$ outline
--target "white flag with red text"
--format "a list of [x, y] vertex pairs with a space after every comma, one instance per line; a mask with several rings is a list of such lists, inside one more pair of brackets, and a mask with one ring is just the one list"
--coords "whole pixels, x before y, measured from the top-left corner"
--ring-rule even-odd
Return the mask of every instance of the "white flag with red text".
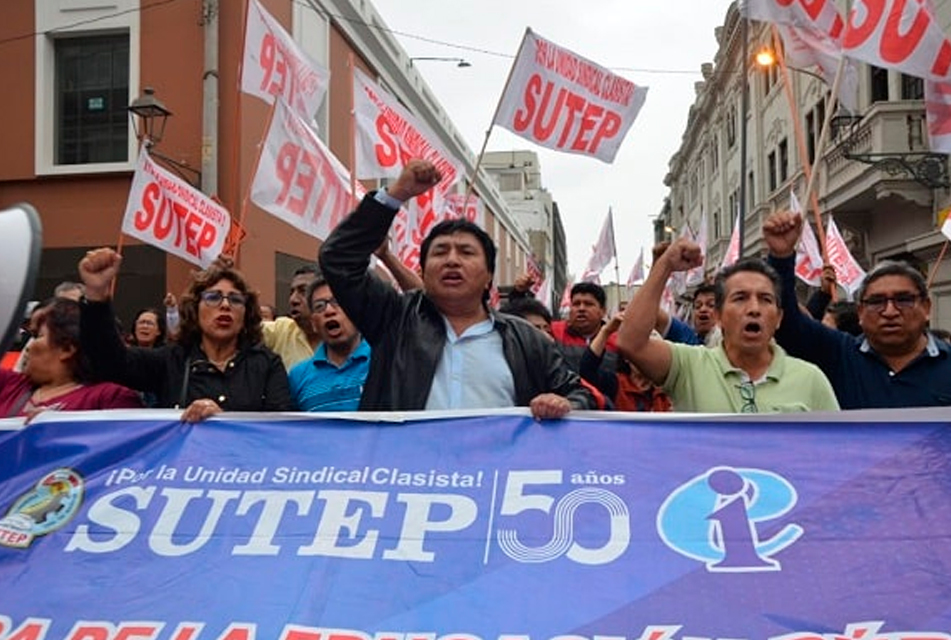
[[784, 24], [815, 29], [836, 39], [841, 35], [845, 26], [844, 21], [837, 8], [834, 0], [741, 0], [740, 10], [750, 19], [776, 24]]
[[739, 258], [739, 236], [740, 232], [739, 225], [739, 216], [736, 216], [735, 221], [731, 235], [730, 241], [719, 266], [719, 271], [737, 262]]
[[435, 134], [378, 85], [359, 69], [354, 69], [354, 114], [356, 126], [356, 169], [358, 178], [397, 178], [408, 160], [419, 158], [432, 162], [442, 174], [442, 180], [431, 190], [414, 199], [396, 221], [396, 241], [400, 259], [413, 270], [418, 264], [418, 247], [434, 225], [444, 218], [445, 199], [451, 188], [464, 174], [464, 166], [445, 149]]
[[[691, 239], [699, 245], [702, 255], [706, 257], [707, 253], [708, 232], [707, 229], [708, 221], [706, 211], [702, 210], [700, 219], [699, 228], [696, 232], [689, 230]], [[703, 283], [705, 278], [705, 268], [702, 263], [701, 265], [687, 271], [685, 277], [685, 283], [687, 287], [696, 286]]]
[[613, 224], [613, 212], [609, 207], [609, 211], [603, 223], [597, 242], [592, 248], [592, 253], [581, 279], [582, 281], [600, 283], [600, 274], [609, 263], [616, 252]]
[[468, 195], [460, 193], [449, 193], [444, 198], [446, 217], [457, 218], [464, 218], [475, 224], [481, 228], [485, 229], [485, 215], [484, 204], [481, 198], [473, 194]]
[[231, 216], [224, 207], [177, 176], [154, 163], [144, 146], [140, 152], [132, 182], [122, 224], [122, 233], [197, 265], [206, 268], [222, 253], [231, 225]]
[[564, 317], [570, 310], [571, 306], [571, 291], [575, 281], [574, 276], [570, 275], [567, 280], [566, 284], [559, 303], [559, 314]]
[[925, 97], [926, 115], [929, 137], [929, 149], [936, 153], [951, 153], [951, 82], [945, 82], [941, 83], [925, 80]]
[[241, 91], [258, 97], [272, 105], [277, 97], [283, 98], [296, 113], [310, 122], [314, 117], [329, 87], [330, 72], [304, 51], [283, 28], [280, 23], [263, 8], [257, 0], [251, 0], [248, 7], [241, 75]]
[[325, 240], [329, 234], [353, 207], [348, 176], [345, 169], [302, 118], [289, 108], [283, 100], [279, 100], [263, 145], [250, 193], [251, 200], [261, 208], [307, 234]]
[[828, 260], [834, 266], [837, 282], [848, 290], [853, 295], [864, 279], [866, 274], [850, 252], [833, 219], [830, 214], [827, 227], [826, 236]]
[[502, 97], [493, 123], [543, 147], [563, 152], [593, 156], [609, 164], [613, 161], [622, 142], [644, 103], [648, 88], [639, 86], [601, 66], [547, 40], [527, 29]]
[[[820, 75], [831, 88], [833, 84], [842, 55], [841, 37], [837, 39], [811, 26], [804, 27], [782, 24], [778, 24], [777, 28], [783, 40], [787, 66], [792, 68], [807, 69], [814, 66], [818, 67]], [[837, 97], [839, 103], [852, 113], [858, 112], [858, 96], [859, 78], [857, 66], [851, 59], [845, 59]]]
[[804, 217], [801, 205], [794, 191], [790, 191], [790, 208], [793, 213], [797, 213], [803, 218], [802, 233], [796, 247], [796, 254], [795, 273], [803, 281], [813, 286], [820, 286], [823, 264], [822, 254], [817, 239], [810, 223]]
[[543, 284], [544, 276], [544, 272], [533, 255], [527, 257], [526, 268], [527, 275], [531, 277], [532, 281], [532, 285], [529, 287], [532, 293], [537, 296]]
[[945, 34], [929, 0], [876, 0], [872, 2], [866, 0], [853, 3], [843, 38], [843, 49], [848, 56], [879, 67], [894, 69], [907, 74], [940, 82], [951, 79], [951, 41]]
[[641, 251], [630, 272], [625, 286], [629, 289], [633, 288], [636, 284], [643, 281], [645, 277], [644, 262], [644, 250], [641, 246]]

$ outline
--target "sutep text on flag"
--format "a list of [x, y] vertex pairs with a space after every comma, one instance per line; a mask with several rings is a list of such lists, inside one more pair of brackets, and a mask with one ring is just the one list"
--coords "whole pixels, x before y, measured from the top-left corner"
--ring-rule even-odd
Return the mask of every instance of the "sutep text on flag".
[[224, 207], [154, 162], [143, 146], [137, 163], [122, 224], [123, 233], [204, 268], [209, 266], [222, 251], [230, 229], [231, 217]]
[[549, 149], [592, 156], [609, 163], [613, 161], [622, 142], [646, 99], [647, 87], [639, 86], [601, 66], [547, 40], [527, 29], [502, 97], [494, 122], [518, 135]]
[[241, 75], [241, 91], [259, 97], [271, 105], [279, 95], [302, 117], [311, 121], [316, 113], [329, 86], [330, 72], [303, 50], [283, 28], [280, 23], [263, 8], [257, 0], [250, 0], [248, 10]]
[[353, 206], [349, 184], [344, 167], [324, 145], [306, 122], [279, 99], [263, 147], [251, 188], [251, 200], [263, 209], [301, 231], [316, 238], [325, 239]]

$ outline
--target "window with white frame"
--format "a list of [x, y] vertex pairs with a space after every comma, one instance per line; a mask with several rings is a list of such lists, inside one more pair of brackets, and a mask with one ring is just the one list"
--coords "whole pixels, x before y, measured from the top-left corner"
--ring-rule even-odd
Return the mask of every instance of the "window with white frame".
[[124, 162], [128, 160], [129, 146], [128, 106], [129, 86], [129, 38], [127, 34], [56, 38], [54, 44], [55, 72], [54, 107], [54, 165]]
[[37, 175], [89, 173], [132, 169], [137, 144], [126, 109], [139, 92], [140, 0], [112, 0], [104, 5], [92, 5], [86, 0], [57, 0], [57, 2], [35, 2], [36, 29], [39, 35], [35, 39], [35, 168]]

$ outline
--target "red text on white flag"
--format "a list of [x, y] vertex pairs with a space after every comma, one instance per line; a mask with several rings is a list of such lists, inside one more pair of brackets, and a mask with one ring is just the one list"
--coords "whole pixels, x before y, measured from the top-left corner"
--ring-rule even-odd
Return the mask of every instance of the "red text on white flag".
[[318, 109], [329, 86], [330, 73], [299, 47], [278, 21], [265, 10], [257, 0], [250, 0], [248, 11], [241, 76], [241, 91], [259, 97], [271, 105], [278, 96], [282, 98], [302, 117], [311, 120]]
[[494, 122], [518, 135], [549, 149], [592, 156], [608, 163], [612, 162], [624, 138], [646, 99], [647, 87], [639, 86], [601, 66], [538, 36], [529, 30], [525, 35], [503, 96]]
[[143, 147], [138, 160], [122, 224], [122, 232], [126, 234], [204, 268], [209, 266], [223, 249], [231, 224], [230, 214], [224, 207], [154, 162]]

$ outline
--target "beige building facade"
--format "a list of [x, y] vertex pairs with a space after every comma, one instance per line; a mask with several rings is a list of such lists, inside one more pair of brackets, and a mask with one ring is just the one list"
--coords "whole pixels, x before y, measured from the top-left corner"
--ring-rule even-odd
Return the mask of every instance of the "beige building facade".
[[[922, 80], [857, 62], [858, 110], [853, 115], [839, 108], [833, 115], [828, 145], [817, 155], [821, 128], [830, 104], [828, 85], [812, 75], [790, 69], [787, 83], [777, 64], [763, 68], [752, 61], [755, 52], [775, 46], [769, 24], [750, 22], [748, 55], [743, 53], [740, 15], [734, 2], [715, 34], [719, 47], [714, 62], [704, 64], [680, 148], [670, 161], [665, 183], [671, 190], [654, 228], [658, 241], [677, 233], [686, 226], [698, 230], [704, 211], [708, 222], [708, 271], [713, 272], [726, 251], [740, 205], [741, 181], [745, 181], [745, 255], [761, 255], [765, 250], [760, 229], [764, 218], [774, 210], [789, 208], [792, 188], [801, 197], [805, 189], [804, 158], [819, 170], [816, 192], [820, 211], [832, 215], [856, 259], [867, 269], [882, 259], [906, 259], [928, 275], [936, 268], [932, 287], [934, 327], [951, 328], [951, 262], [937, 260], [946, 239], [938, 230], [939, 213], [951, 203], [946, 156], [930, 154], [925, 118]], [[741, 127], [745, 119], [748, 151], [744, 168], [741, 161]], [[940, 2], [938, 11], [943, 24], [951, 23], [951, 5]], [[743, 73], [747, 78], [749, 109], [742, 114]], [[798, 121], [803, 135], [800, 145], [793, 122]]]

